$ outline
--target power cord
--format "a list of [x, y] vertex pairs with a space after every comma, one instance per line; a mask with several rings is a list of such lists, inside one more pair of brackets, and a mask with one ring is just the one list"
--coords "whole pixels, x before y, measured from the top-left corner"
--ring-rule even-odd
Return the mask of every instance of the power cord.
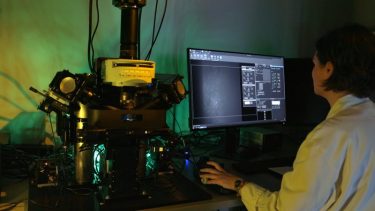
[[156, 42], [160, 32], [161, 28], [163, 24], [165, 15], [166, 13], [168, 0], [165, 0], [164, 10], [163, 13], [160, 24], [159, 25], [156, 35], [155, 35], [156, 17], [157, 12], [158, 4], [159, 1], [157, 0], [156, 3], [154, 15], [153, 29], [152, 40], [151, 46], [146, 56], [145, 60], [149, 60], [152, 53], [153, 48]]

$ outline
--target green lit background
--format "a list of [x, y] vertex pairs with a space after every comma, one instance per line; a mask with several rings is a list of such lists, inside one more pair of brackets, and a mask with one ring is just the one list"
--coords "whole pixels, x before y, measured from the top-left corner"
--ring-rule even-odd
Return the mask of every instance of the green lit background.
[[[173, 73], [185, 76], [184, 82], [187, 86], [186, 66], [186, 47], [192, 47], [254, 53], [280, 55], [286, 57], [310, 57], [313, 52], [313, 44], [315, 39], [327, 30], [347, 22], [355, 21], [371, 27], [375, 27], [375, 19], [373, 12], [375, 0], [334, 0], [330, 1], [318, 0], [313, 1], [301, 0], [169, 0], [164, 23], [151, 57], [156, 63], [157, 73]], [[74, 73], [82, 73], [89, 72], [87, 59], [88, 15], [88, 0], [0, 0], [0, 131], [9, 133], [13, 143], [32, 143], [49, 138], [51, 134], [48, 118], [36, 109], [41, 97], [27, 90], [31, 86], [41, 90], [46, 89], [57, 71], [67, 69]], [[120, 37], [120, 10], [112, 5], [112, 0], [99, 0], [100, 24], [94, 42], [96, 57], [118, 57]], [[151, 42], [155, 0], [148, 0], [143, 10], [141, 34], [141, 60], [145, 57]], [[177, 131], [189, 131], [188, 122], [188, 99], [176, 106], [176, 115], [178, 123]], [[165, 0], [159, 0], [157, 26], [160, 21]], [[172, 122], [171, 113], [168, 111], [168, 125]]]

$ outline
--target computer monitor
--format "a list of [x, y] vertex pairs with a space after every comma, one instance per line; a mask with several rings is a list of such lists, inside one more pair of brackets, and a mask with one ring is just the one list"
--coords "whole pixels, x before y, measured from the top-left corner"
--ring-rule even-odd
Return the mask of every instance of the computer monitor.
[[[258, 146], [252, 147], [250, 142], [256, 142], [256, 140], [249, 140], [248, 146], [239, 148], [240, 145], [243, 146], [243, 140], [241, 140], [241, 129], [246, 126], [259, 126], [266, 123], [281, 124], [286, 121], [286, 105], [284, 65], [284, 58], [280, 56], [266, 55], [203, 49], [191, 48], [187, 48], [189, 91], [190, 105], [189, 109], [190, 115], [189, 121], [190, 129], [194, 131], [218, 128], [225, 129], [223, 140], [223, 151], [214, 154], [217, 156], [236, 159], [242, 159], [249, 156], [257, 156], [260, 150]], [[252, 127], [253, 130], [257, 128]]]
[[279, 56], [264, 55], [203, 49], [187, 48], [188, 63], [188, 72], [190, 105], [189, 109], [190, 113], [190, 118], [189, 122], [191, 130], [198, 130], [214, 128], [219, 128], [238, 127], [266, 123], [282, 123], [286, 121], [285, 90], [284, 61], [283, 57]]

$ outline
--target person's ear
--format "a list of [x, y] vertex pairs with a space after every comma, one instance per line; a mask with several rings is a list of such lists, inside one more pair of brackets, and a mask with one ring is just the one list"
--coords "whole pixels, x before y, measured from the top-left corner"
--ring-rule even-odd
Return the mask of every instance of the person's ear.
[[325, 72], [324, 76], [325, 74], [325, 79], [331, 78], [329, 77], [333, 74], [334, 68], [334, 66], [332, 62], [330, 61], [328, 61], [325, 65], [324, 70], [325, 68], [324, 74]]

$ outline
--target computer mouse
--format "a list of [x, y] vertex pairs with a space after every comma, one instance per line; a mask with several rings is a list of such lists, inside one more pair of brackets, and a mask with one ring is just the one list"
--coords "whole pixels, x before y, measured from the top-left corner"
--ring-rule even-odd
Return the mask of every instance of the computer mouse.
[[200, 169], [207, 168], [214, 168], [206, 163], [211, 159], [207, 156], [201, 156], [197, 162], [196, 164], [198, 172]]
[[214, 168], [213, 166], [206, 164], [208, 163], [206, 162], [210, 160], [208, 156], [203, 156], [201, 157], [200, 157], [196, 165], [197, 165], [197, 178], [201, 183], [202, 184], [209, 189], [219, 194], [224, 195], [231, 194], [235, 194], [235, 192], [231, 190], [227, 189], [224, 188], [219, 185], [213, 184], [207, 184], [207, 180], [205, 179], [200, 178], [200, 169], [207, 168]]

